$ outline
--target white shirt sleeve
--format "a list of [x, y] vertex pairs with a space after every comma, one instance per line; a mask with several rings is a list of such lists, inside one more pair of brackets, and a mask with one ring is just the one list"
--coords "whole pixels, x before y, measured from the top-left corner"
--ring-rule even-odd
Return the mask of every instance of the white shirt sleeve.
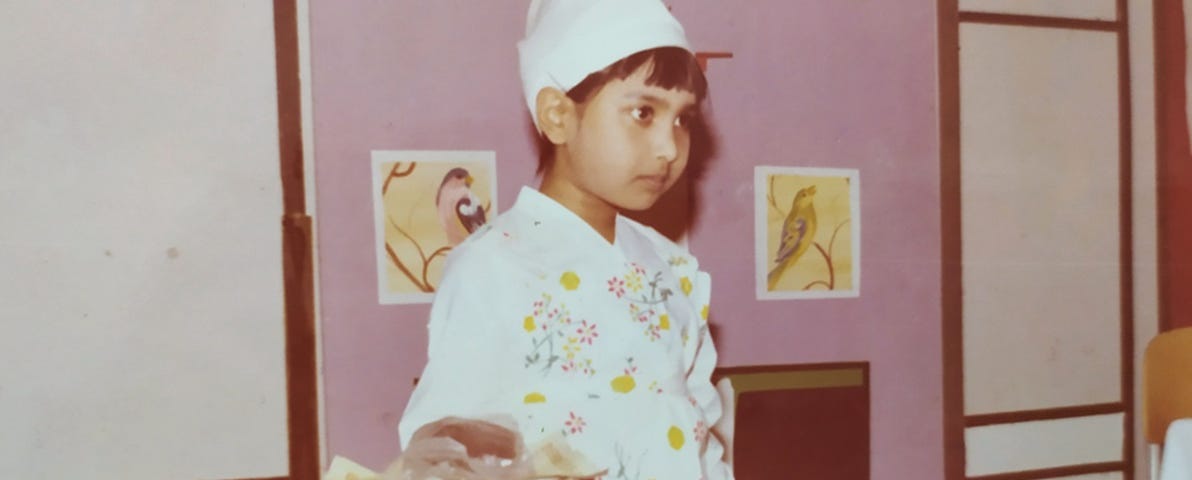
[[707, 480], [730, 480], [734, 478], [730, 464], [726, 463], [724, 448], [714, 428], [723, 413], [721, 394], [710, 380], [717, 363], [717, 354], [707, 322], [708, 309], [710, 302], [710, 276], [704, 271], [695, 271], [691, 295], [697, 310], [699, 326], [695, 338], [697, 350], [690, 370], [687, 376], [688, 389], [698, 406], [703, 412], [710, 432], [702, 459]]
[[469, 245], [463, 244], [450, 257], [431, 309], [429, 323], [428, 362], [410, 399], [398, 427], [402, 450], [407, 448], [411, 437], [420, 427], [448, 416], [483, 419], [499, 415], [512, 415], [511, 393], [525, 375], [509, 366], [511, 361], [516, 362], [516, 353], [508, 348], [519, 340], [511, 337], [516, 330], [507, 327], [511, 318], [515, 319], [526, 293], [519, 290], [519, 281], [506, 278], [518, 270], [510, 268], [500, 268], [500, 259], [481, 250], [468, 250]]

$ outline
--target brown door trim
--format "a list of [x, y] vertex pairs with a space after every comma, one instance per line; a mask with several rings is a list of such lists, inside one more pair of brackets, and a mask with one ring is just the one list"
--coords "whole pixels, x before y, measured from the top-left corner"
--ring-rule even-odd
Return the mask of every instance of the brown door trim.
[[963, 480], [965, 476], [965, 458], [963, 378], [963, 337], [961, 205], [960, 177], [959, 16], [958, 0], [937, 0], [939, 108], [941, 259], [941, 302], [943, 387], [944, 479], [949, 480]]
[[991, 413], [987, 414], [969, 415], [965, 417], [965, 427], [975, 427], [1036, 421], [1052, 420], [1074, 418], [1127, 412], [1126, 406], [1122, 403], [1106, 403], [1039, 409]]
[[1134, 328], [1133, 231], [1133, 167], [1132, 96], [1130, 78], [1130, 49], [1128, 0], [1116, 0], [1116, 6], [1119, 29], [1117, 33], [1119, 148], [1119, 237], [1120, 325], [1120, 385], [1121, 401], [1124, 411], [1122, 456], [1124, 467], [1123, 476], [1124, 480], [1133, 480], [1135, 471], [1134, 426], [1135, 413], [1134, 391]]
[[1082, 30], [1113, 31], [1125, 30], [1126, 23], [1119, 10], [1118, 20], [1114, 21], [1042, 16], [963, 11], [959, 13], [959, 21], [967, 23], [995, 24], [1000, 25], [1057, 28]]
[[1192, 319], [1192, 295], [1186, 294], [1192, 283], [1192, 228], [1192, 152], [1189, 143], [1189, 127], [1186, 115], [1188, 93], [1185, 86], [1186, 53], [1184, 15], [1182, 2], [1178, 0], [1154, 0], [1156, 125], [1157, 163], [1156, 167], [1158, 242], [1159, 331], [1167, 331], [1180, 326], [1192, 325], [1192, 321], [1179, 319]]
[[275, 44], [280, 166], [284, 211], [281, 221], [285, 308], [285, 341], [288, 426], [289, 480], [317, 480], [321, 474], [319, 442], [315, 312], [314, 308], [313, 237], [311, 218], [306, 212], [301, 120], [301, 100], [297, 13], [296, 0], [273, 0]]

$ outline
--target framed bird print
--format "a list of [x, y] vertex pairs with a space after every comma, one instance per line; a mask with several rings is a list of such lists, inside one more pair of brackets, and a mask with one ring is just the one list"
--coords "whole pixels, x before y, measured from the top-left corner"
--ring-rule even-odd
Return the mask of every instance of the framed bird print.
[[755, 277], [758, 300], [858, 297], [860, 289], [860, 186], [858, 170], [828, 168], [757, 166], [755, 170]]
[[379, 303], [384, 304], [429, 303], [441, 278], [446, 257], [450, 250], [487, 222], [497, 211], [495, 153], [491, 151], [387, 151], [373, 150], [371, 163], [373, 192]]

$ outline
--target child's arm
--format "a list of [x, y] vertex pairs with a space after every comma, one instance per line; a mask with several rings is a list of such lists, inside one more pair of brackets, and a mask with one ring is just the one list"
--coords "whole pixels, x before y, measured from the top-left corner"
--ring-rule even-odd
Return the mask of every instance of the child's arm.
[[703, 454], [704, 469], [708, 480], [733, 480], [732, 468], [724, 460], [724, 448], [718, 437], [715, 427], [723, 413], [721, 396], [710, 380], [717, 363], [717, 353], [707, 323], [707, 316], [710, 299], [710, 276], [702, 271], [695, 271], [691, 294], [700, 315], [698, 333], [692, 340], [697, 342], [695, 358], [687, 376], [688, 390], [693, 397], [698, 408], [702, 410], [708, 423], [705, 427], [709, 430], [707, 447]]
[[474, 245], [463, 244], [450, 256], [431, 310], [428, 326], [428, 361], [398, 427], [403, 450], [407, 448], [415, 430], [447, 417], [487, 419], [502, 415], [512, 415], [511, 389], [524, 378], [524, 370], [511, 346], [517, 340], [518, 312], [530, 304], [528, 296], [515, 277], [517, 270], [499, 256]]

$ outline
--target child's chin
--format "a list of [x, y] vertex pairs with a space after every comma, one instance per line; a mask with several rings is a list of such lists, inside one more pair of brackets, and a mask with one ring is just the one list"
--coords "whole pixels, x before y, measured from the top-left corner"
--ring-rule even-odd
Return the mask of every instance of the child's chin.
[[625, 199], [618, 203], [618, 206], [623, 210], [637, 212], [648, 210], [656, 205], [661, 195], [649, 195], [636, 198]]

